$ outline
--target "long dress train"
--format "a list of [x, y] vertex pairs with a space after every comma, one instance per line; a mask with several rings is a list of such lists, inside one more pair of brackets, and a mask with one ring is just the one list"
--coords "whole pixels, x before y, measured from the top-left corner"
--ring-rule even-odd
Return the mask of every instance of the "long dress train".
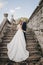
[[14, 36], [10, 43], [7, 44], [7, 46], [8, 52], [7, 52], [9, 59], [16, 62], [20, 62], [26, 60], [29, 56], [29, 51], [26, 50], [26, 44], [23, 32], [21, 28], [20, 29], [20, 25], [19, 24], [19, 29], [18, 30]]

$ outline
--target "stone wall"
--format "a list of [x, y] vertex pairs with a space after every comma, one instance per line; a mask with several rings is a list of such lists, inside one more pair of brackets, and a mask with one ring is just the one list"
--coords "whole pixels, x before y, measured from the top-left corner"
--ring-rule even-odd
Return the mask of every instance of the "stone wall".
[[43, 54], [43, 0], [41, 0], [39, 4], [36, 8], [32, 14], [29, 19], [29, 23], [27, 24], [28, 28], [34, 29], [33, 30], [35, 33], [40, 45], [41, 45], [42, 51]]

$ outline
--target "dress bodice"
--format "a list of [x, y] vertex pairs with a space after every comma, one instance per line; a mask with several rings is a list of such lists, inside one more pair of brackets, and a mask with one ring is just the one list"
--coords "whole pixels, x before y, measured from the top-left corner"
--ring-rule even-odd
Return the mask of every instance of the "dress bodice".
[[21, 25], [19, 23], [17, 26], [17, 29], [22, 29]]

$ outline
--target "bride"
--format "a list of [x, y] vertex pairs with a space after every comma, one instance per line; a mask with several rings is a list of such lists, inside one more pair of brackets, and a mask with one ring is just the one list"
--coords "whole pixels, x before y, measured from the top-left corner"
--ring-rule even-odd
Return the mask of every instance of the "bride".
[[8, 52], [7, 52], [9, 59], [16, 62], [20, 62], [26, 60], [29, 56], [29, 51], [26, 50], [26, 43], [23, 32], [22, 27], [22, 22], [19, 22], [18, 26], [17, 24], [17, 29], [18, 29], [11, 42], [7, 44], [7, 46]]

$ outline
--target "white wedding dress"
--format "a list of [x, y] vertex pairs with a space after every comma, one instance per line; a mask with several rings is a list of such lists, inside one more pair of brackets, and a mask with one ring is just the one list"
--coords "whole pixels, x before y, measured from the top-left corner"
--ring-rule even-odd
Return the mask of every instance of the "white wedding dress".
[[9, 59], [16, 62], [20, 62], [26, 60], [29, 56], [29, 51], [26, 50], [26, 44], [23, 32], [21, 28], [20, 24], [17, 26], [18, 30], [14, 36], [10, 43], [7, 44], [7, 46], [8, 52], [7, 52]]

